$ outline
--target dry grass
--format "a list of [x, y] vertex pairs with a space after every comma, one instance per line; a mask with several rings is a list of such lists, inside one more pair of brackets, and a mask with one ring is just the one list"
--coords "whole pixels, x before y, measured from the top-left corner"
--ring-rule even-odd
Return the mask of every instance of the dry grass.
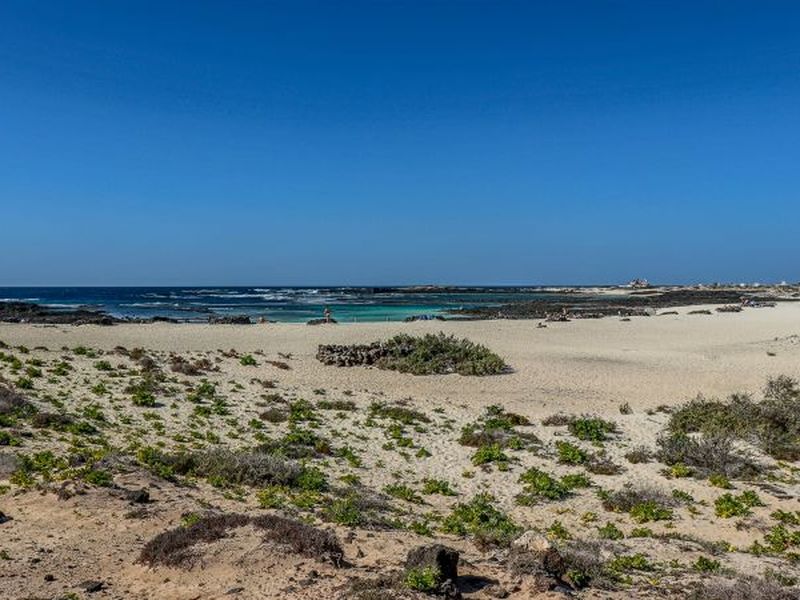
[[333, 532], [319, 529], [294, 520], [274, 515], [264, 515], [256, 517], [230, 513], [206, 515], [188, 526], [183, 526], [161, 533], [146, 543], [141, 551], [138, 562], [151, 566], [190, 567], [196, 562], [198, 556], [194, 547], [202, 543], [211, 543], [226, 537], [231, 530], [250, 525], [263, 532], [266, 541], [277, 544], [303, 556], [342, 566], [344, 553], [340, 543]]

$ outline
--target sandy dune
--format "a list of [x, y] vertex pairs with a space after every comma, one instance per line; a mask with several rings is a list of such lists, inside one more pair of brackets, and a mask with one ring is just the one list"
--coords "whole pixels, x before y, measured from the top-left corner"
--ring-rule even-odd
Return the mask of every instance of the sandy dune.
[[[144, 348], [165, 366], [170, 353], [215, 357], [222, 370], [208, 376], [230, 395], [230, 414], [213, 429], [232, 447], [248, 444], [251, 432], [224, 439], [230, 423], [245, 424], [258, 416], [263, 389], [253, 382], [257, 379], [274, 379], [277, 391], [289, 398], [345, 398], [352, 399], [358, 412], [335, 419], [326, 414], [320, 429], [338, 443], [345, 441], [361, 454], [363, 466], [351, 469], [340, 458], [325, 461], [331, 478], [354, 472], [369, 489], [380, 490], [399, 478], [416, 488], [424, 478], [446, 479], [458, 490], [458, 498], [426, 497], [424, 506], [408, 506], [409, 514], [431, 511], [444, 515], [456, 503], [488, 490], [519, 524], [543, 530], [556, 519], [576, 531], [591, 513], [629, 529], [626, 518], [604, 514], [594, 493], [581, 493], [564, 501], [528, 507], [516, 505], [519, 475], [532, 465], [562, 475], [575, 470], [555, 463], [549, 453], [519, 453], [507, 470], [473, 468], [470, 457], [475, 449], [457, 444], [460, 427], [479, 418], [486, 406], [498, 404], [533, 421], [529, 429], [549, 448], [566, 434], [562, 429], [541, 426], [541, 419], [558, 412], [598, 414], [617, 421], [620, 435], [604, 449], [613, 461], [626, 467], [621, 474], [592, 476], [604, 489], [618, 489], [631, 482], [664, 488], [679, 487], [705, 508], [681, 515], [674, 523], [651, 525], [658, 534], [673, 531], [745, 547], [768, 530], [768, 516], [773, 509], [796, 510], [800, 485], [788, 481], [779, 496], [771, 497], [758, 488], [767, 502], [747, 529], [714, 517], [712, 507], [719, 491], [698, 480], [665, 480], [657, 463], [627, 464], [624, 452], [640, 444], [652, 447], [668, 416], [654, 408], [679, 404], [699, 394], [721, 397], [736, 391], [758, 393], [768, 377], [783, 374], [800, 377], [800, 302], [734, 313], [688, 314], [700, 307], [681, 308], [678, 315], [549, 323], [545, 329], [530, 321], [425, 322], [311, 326], [286, 324], [239, 326], [173, 325], [66, 326], [0, 325], [0, 339], [11, 348], [24, 345], [49, 365], [66, 348], [82, 346], [103, 351], [116, 369], [126, 360], [111, 351], [117, 346]], [[144, 518], [124, 518], [132, 507], [112, 493], [94, 487], [63, 501], [52, 494], [12, 491], [0, 496], [0, 509], [13, 518], [2, 527], [0, 546], [11, 558], [0, 562], [0, 598], [59, 597], [71, 592], [84, 597], [78, 583], [92, 579], [106, 581], [106, 587], [90, 597], [125, 598], [238, 598], [299, 598], [346, 597], [347, 579], [401, 566], [407, 549], [430, 540], [406, 531], [372, 532], [335, 526], [353, 566], [347, 573], [268, 549], [253, 531], [244, 530], [205, 551], [202, 564], [189, 571], [147, 568], [134, 562], [145, 540], [180, 522], [183, 513], [214, 508], [232, 512], [258, 512], [253, 494], [234, 499], [203, 483], [190, 489], [162, 481], [143, 471], [116, 474], [115, 483], [125, 488], [147, 487], [155, 501]], [[420, 377], [375, 369], [325, 367], [315, 359], [317, 344], [370, 342], [401, 333], [417, 334], [442, 331], [483, 343], [502, 356], [514, 371], [506, 375], [478, 378], [455, 375]], [[122, 384], [108, 378], [110, 397], [91, 398], [88, 389], [100, 377], [90, 360], [74, 357], [75, 373], [65, 403], [75, 412], [97, 403], [118, 421], [106, 434], [116, 446], [137, 443], [161, 444], [186, 431], [194, 405], [180, 401], [156, 410], [163, 416], [163, 430], [152, 430], [144, 410], [127, 404]], [[431, 456], [417, 460], [387, 447], [384, 430], [364, 430], [360, 417], [373, 401], [404, 401], [432, 417], [431, 424], [413, 434], [415, 447], [425, 447]], [[488, 577], [519, 598], [534, 596], [529, 584], [504, 572], [491, 553], [477, 549], [466, 540], [441, 535], [438, 539], [461, 550], [465, 571]], [[672, 547], [648, 538], [628, 541], [628, 551], [647, 552], [665, 563], [702, 555], [698, 546]], [[786, 562], [733, 552], [725, 564], [742, 573], [761, 573], [766, 565], [785, 570]], [[232, 349], [257, 356], [258, 367], [246, 366], [217, 352]], [[22, 451], [47, 449], [58, 440], [36, 436], [22, 445]], [[31, 397], [59, 391], [53, 383], [37, 383]], [[275, 369], [264, 358], [287, 360], [290, 370]], [[592, 589], [582, 592], [584, 597], [610, 597]], [[278, 436], [281, 425], [267, 424], [265, 431]], [[629, 403], [633, 414], [619, 414], [622, 403]], [[489, 598], [480, 588], [466, 597]]]

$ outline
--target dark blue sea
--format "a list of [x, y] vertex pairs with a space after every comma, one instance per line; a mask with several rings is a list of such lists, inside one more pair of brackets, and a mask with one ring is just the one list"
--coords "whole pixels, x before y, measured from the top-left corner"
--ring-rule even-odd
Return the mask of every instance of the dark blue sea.
[[59, 308], [89, 307], [102, 310], [119, 317], [147, 318], [157, 316], [169, 317], [187, 321], [206, 321], [210, 315], [242, 315], [284, 322], [304, 322], [310, 319], [322, 317], [324, 308], [328, 307], [339, 322], [398, 321], [410, 316], [425, 315], [432, 316], [444, 314], [450, 309], [502, 304], [511, 301], [553, 298], [553, 294], [534, 288], [480, 288], [419, 291], [405, 288], [302, 287], [31, 287], [0, 288], [0, 301], [22, 300]]

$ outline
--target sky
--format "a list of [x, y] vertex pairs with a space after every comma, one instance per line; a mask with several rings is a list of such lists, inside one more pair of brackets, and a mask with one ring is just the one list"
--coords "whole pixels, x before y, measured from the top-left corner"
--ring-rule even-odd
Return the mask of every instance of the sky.
[[665, 283], [800, 280], [800, 3], [793, 1], [531, 1], [321, 2], [2, 0], [0, 16], [0, 285], [380, 285], [425, 283], [506, 285], [618, 283], [638, 276]]

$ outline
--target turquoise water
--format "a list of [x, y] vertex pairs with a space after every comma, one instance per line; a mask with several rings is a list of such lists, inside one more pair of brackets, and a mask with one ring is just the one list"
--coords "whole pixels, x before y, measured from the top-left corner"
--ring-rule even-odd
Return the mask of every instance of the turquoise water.
[[206, 321], [210, 315], [247, 315], [255, 319], [262, 318], [285, 322], [302, 322], [322, 317], [324, 308], [329, 307], [335, 319], [341, 322], [399, 321], [414, 315], [441, 315], [452, 309], [491, 305], [520, 300], [552, 298], [552, 294], [530, 288], [473, 288], [469, 290], [413, 292], [403, 288], [306, 287], [260, 287], [100, 287], [0, 288], [0, 301], [23, 300], [65, 309], [86, 306], [103, 310], [118, 317], [147, 318], [161, 316], [190, 321]]

